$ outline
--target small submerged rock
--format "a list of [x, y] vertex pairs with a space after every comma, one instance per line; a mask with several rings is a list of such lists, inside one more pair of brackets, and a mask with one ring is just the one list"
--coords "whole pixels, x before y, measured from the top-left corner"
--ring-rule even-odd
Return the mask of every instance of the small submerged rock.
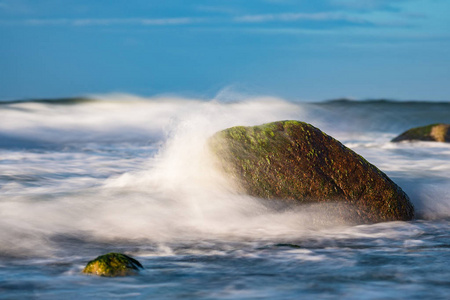
[[450, 124], [430, 124], [432, 125], [423, 126], [410, 129], [401, 134], [392, 140], [392, 142], [411, 141], [425, 141], [446, 142], [450, 142]]
[[100, 256], [93, 260], [88, 262], [88, 263], [82, 272], [86, 274], [91, 274], [100, 276], [111, 277], [123, 276], [136, 275], [143, 267], [140, 262], [135, 259], [124, 254], [118, 253], [109, 253], [104, 255]]
[[243, 193], [261, 198], [300, 204], [311, 204], [315, 203], [336, 205], [324, 205], [322, 209], [329, 209], [328, 216], [339, 217], [353, 223], [368, 223], [401, 220], [411, 220], [414, 215], [414, 209], [406, 193], [381, 171], [338, 141], [309, 124], [297, 121], [281, 121], [252, 127], [237, 126], [217, 133], [210, 139], [210, 145], [222, 168], [237, 184]]

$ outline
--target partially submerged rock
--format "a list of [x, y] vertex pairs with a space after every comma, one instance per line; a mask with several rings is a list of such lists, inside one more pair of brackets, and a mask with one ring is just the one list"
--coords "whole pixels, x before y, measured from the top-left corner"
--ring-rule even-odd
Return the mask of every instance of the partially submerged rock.
[[232, 176], [243, 192], [253, 196], [268, 199], [280, 199], [293, 203], [305, 204], [312, 203], [338, 203], [333, 213], [348, 219], [350, 207], [353, 223], [368, 223], [399, 220], [411, 220], [414, 215], [414, 209], [407, 196], [402, 189], [377, 168], [333, 138], [307, 123], [295, 121], [281, 121], [252, 127], [233, 127], [217, 133], [210, 140], [211, 147], [224, 171]]
[[450, 142], [450, 124], [432, 124], [426, 126], [418, 127], [410, 129], [401, 134], [392, 140], [392, 142], [409, 141], [425, 141], [446, 142]]
[[137, 274], [140, 269], [143, 269], [143, 266], [135, 259], [128, 256], [124, 254], [118, 253], [110, 253], [100, 256], [93, 260], [89, 262], [85, 268], [84, 267], [83, 273], [109, 277], [124, 276], [133, 275]]

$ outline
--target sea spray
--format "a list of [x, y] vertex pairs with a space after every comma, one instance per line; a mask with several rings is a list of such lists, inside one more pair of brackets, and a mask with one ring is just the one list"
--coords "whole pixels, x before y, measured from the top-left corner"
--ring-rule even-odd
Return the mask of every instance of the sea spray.
[[[450, 216], [448, 185], [449, 162], [449, 146], [409, 145], [392, 145], [389, 141], [400, 127], [397, 120], [382, 118], [382, 113], [390, 103], [368, 104], [370, 113], [360, 104], [346, 104], [345, 110], [339, 110], [335, 104], [294, 103], [271, 97], [254, 97], [236, 102], [230, 101], [185, 99], [165, 97], [149, 99], [125, 95], [101, 97], [94, 101], [67, 105], [25, 102], [0, 105], [0, 135], [30, 141], [26, 145], [13, 143], [2, 148], [0, 187], [2, 194], [0, 209], [2, 213], [0, 250], [4, 255], [27, 256], [53, 256], [61, 252], [82, 251], [84, 243], [96, 243], [110, 247], [121, 243], [137, 245], [148, 244], [164, 248], [168, 244], [208, 239], [224, 241], [295, 239], [310, 235], [319, 230], [310, 224], [309, 216], [320, 213], [320, 206], [298, 208], [286, 207], [274, 207], [262, 200], [237, 193], [233, 185], [213, 167], [205, 144], [207, 139], [217, 131], [236, 125], [255, 125], [272, 121], [291, 119], [306, 121], [328, 132], [384, 171], [408, 193], [416, 207], [418, 215], [430, 218], [441, 218]], [[443, 103], [440, 110], [428, 111], [427, 118], [441, 119], [448, 105]], [[405, 112], [401, 124], [414, 123], [420, 114], [412, 107], [410, 120]], [[357, 129], [350, 126], [357, 121]]]
[[[230, 183], [223, 180], [211, 167], [205, 148], [206, 139], [216, 131], [241, 120], [248, 122], [265, 118], [277, 119], [298, 109], [295, 105], [274, 99], [268, 99], [224, 105], [216, 101], [208, 102], [194, 101], [186, 102], [135, 99], [131, 102], [103, 101], [64, 106], [34, 103], [16, 103], [6, 107], [9, 118], [13, 114], [24, 123], [7, 123], [2, 130], [8, 133], [14, 132], [24, 138], [37, 138], [46, 143], [57, 143], [65, 148], [61, 163], [54, 160], [60, 153], [48, 150], [38, 154], [24, 152], [25, 160], [12, 159], [13, 162], [22, 162], [21, 168], [9, 169], [9, 179], [30, 178], [25, 181], [17, 180], [2, 187], [9, 197], [1, 204], [5, 214], [4, 239], [12, 242], [2, 245], [5, 253], [50, 255], [58, 236], [71, 236], [81, 239], [108, 241], [119, 239], [133, 240], [146, 239], [155, 241], [177, 239], [217, 231], [227, 234], [231, 230], [224, 224], [214, 224], [213, 220], [220, 220], [239, 230], [239, 222], [233, 220], [233, 216], [254, 214], [265, 207], [259, 205], [257, 200], [234, 195]], [[140, 137], [139, 145], [147, 140], [154, 144], [158, 142], [157, 137], [161, 136], [162, 145], [159, 151], [149, 151], [147, 161], [142, 160], [141, 153], [135, 157], [123, 157], [120, 148], [108, 146], [116, 140], [134, 145], [136, 136]], [[90, 176], [99, 172], [99, 167], [109, 170], [110, 180], [100, 173], [96, 180]], [[158, 134], [149, 136], [141, 132], [152, 131], [159, 127]], [[131, 118], [127, 115], [131, 112], [138, 112]], [[166, 118], [161, 117], [161, 112], [166, 112]], [[33, 165], [38, 158], [39, 164]]]
[[[152, 160], [152, 165], [149, 169], [124, 174], [116, 178], [112, 178], [106, 182], [105, 187], [109, 189], [140, 191], [152, 195], [149, 200], [153, 211], [148, 212], [149, 224], [162, 218], [164, 225], [160, 227], [151, 226], [152, 235], [148, 238], [155, 238], [162, 233], [167, 235], [168, 239], [175, 239], [199, 236], [208, 238], [222, 236], [239, 238], [252, 236], [277, 235], [281, 230], [300, 231], [305, 225], [310, 224], [312, 214], [319, 215], [321, 210], [317, 205], [301, 209], [279, 205], [274, 205], [263, 200], [247, 196], [239, 193], [234, 183], [218, 169], [208, 144], [209, 137], [217, 130], [226, 126], [227, 119], [236, 116], [227, 114], [222, 104], [214, 103], [205, 104], [207, 113], [203, 112], [197, 112], [185, 120], [171, 133], [171, 137]], [[164, 218], [172, 213], [174, 217]], [[222, 116], [215, 116], [219, 112]]]
[[[357, 298], [362, 294], [372, 298], [447, 299], [450, 274], [444, 266], [449, 262], [449, 215], [450, 146], [415, 143], [395, 145], [389, 141], [405, 129], [422, 125], [417, 123], [449, 122], [449, 103], [408, 105], [389, 102], [309, 103], [294, 103], [275, 98], [238, 96], [225, 93], [213, 101], [167, 97], [144, 98], [128, 95], [106, 95], [84, 102], [21, 102], [0, 104], [0, 298], [77, 298], [82, 294], [94, 297], [187, 298], [294, 298], [329, 297]], [[205, 139], [214, 132], [237, 125], [250, 126], [284, 119], [293, 119], [308, 122], [333, 136], [377, 166], [404, 189], [413, 200], [419, 220], [409, 222], [388, 222], [371, 225], [351, 226], [330, 220], [318, 226], [310, 222], [310, 216], [320, 216], [322, 206], [273, 206], [260, 199], [239, 194], [230, 183], [212, 168], [204, 147]], [[147, 268], [137, 277], [106, 279], [80, 275], [87, 261], [109, 252], [123, 252], [137, 258]]]

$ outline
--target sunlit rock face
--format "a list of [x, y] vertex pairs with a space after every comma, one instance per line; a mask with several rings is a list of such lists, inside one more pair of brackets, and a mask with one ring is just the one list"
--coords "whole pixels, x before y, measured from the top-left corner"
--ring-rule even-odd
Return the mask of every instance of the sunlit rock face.
[[320, 203], [334, 203], [338, 205], [324, 206], [333, 217], [337, 215], [354, 223], [369, 223], [400, 220], [411, 220], [414, 215], [414, 209], [408, 197], [401, 188], [376, 167], [338, 141], [309, 124], [297, 121], [281, 121], [252, 127], [233, 127], [217, 133], [209, 140], [212, 152], [216, 154], [218, 163], [225, 173], [232, 177], [242, 192], [256, 197], [301, 204]]
[[93, 260], [89, 262], [85, 268], [84, 267], [83, 273], [88, 274], [109, 277], [136, 275], [143, 266], [136, 260], [126, 255], [119, 253], [110, 253], [100, 256]]
[[446, 142], [450, 142], [450, 124], [432, 124], [426, 126], [418, 127], [410, 129], [401, 134], [392, 140], [392, 142], [411, 141], [425, 141]]

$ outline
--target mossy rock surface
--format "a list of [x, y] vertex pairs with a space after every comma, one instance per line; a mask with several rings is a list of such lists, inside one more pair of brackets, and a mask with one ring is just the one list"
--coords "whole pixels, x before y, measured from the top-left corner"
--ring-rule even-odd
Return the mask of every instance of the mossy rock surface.
[[124, 254], [118, 253], [110, 253], [100, 256], [93, 260], [89, 262], [85, 268], [84, 267], [83, 273], [109, 277], [136, 275], [143, 266], [135, 259], [128, 256]]
[[411, 141], [425, 141], [446, 142], [450, 142], [450, 124], [432, 124], [426, 126], [418, 127], [410, 129], [401, 134], [392, 140], [392, 142]]
[[217, 133], [210, 139], [210, 145], [224, 171], [232, 177], [244, 193], [261, 198], [278, 200], [301, 204], [320, 203], [335, 203], [333, 214], [348, 218], [351, 214], [352, 221], [356, 223], [369, 223], [400, 220], [411, 220], [414, 215], [414, 209], [406, 193], [381, 171], [338, 141], [309, 124], [297, 121], [281, 121], [252, 127], [233, 127]]

